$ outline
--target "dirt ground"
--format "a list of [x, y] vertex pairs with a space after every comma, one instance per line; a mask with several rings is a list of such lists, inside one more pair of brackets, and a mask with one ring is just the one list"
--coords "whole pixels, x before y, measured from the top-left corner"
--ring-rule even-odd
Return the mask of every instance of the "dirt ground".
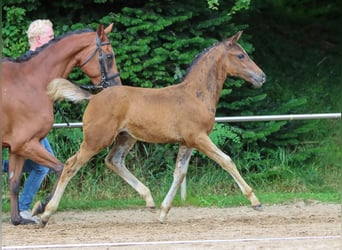
[[264, 211], [258, 212], [248, 207], [224, 208], [210, 208], [176, 207], [172, 208], [169, 214], [167, 223], [161, 224], [157, 221], [158, 213], [152, 213], [144, 209], [117, 210], [105, 211], [76, 211], [58, 212], [52, 216], [46, 228], [40, 228], [36, 225], [20, 226], [14, 226], [9, 222], [10, 218], [9, 214], [2, 214], [2, 245], [4, 250], [9, 249], [69, 249], [161, 249], [169, 250], [178, 249], [314, 249], [342, 249], [341, 226], [341, 205], [333, 204], [324, 204], [313, 201], [311, 202], [298, 202], [291, 204], [282, 205], [264, 206]]

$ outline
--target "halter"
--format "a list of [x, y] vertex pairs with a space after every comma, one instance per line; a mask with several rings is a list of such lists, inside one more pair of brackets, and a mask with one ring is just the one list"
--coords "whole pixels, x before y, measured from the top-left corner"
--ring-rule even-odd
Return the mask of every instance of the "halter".
[[80, 65], [81, 68], [93, 58], [97, 51], [98, 51], [99, 55], [99, 60], [101, 72], [101, 80], [99, 84], [101, 86], [95, 86], [91, 87], [87, 86], [81, 86], [82, 88], [87, 89], [93, 89], [100, 88], [102, 89], [110, 86], [109, 80], [110, 80], [119, 76], [121, 74], [119, 73], [118, 73], [108, 76], [106, 71], [105, 64], [103, 57], [101, 46], [110, 44], [110, 42], [101, 42], [99, 37], [97, 33], [96, 36], [96, 47], [94, 51], [92, 53], [86, 60], [83, 64]]

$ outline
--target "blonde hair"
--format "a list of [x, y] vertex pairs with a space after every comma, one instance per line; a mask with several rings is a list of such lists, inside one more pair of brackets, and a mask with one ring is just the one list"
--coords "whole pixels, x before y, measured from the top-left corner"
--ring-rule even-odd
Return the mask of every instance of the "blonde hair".
[[53, 26], [52, 22], [50, 20], [46, 19], [39, 19], [32, 22], [31, 23], [28, 28], [27, 33], [28, 39], [30, 43], [33, 42], [35, 37], [43, 34], [44, 32], [44, 27], [49, 26], [52, 28]]

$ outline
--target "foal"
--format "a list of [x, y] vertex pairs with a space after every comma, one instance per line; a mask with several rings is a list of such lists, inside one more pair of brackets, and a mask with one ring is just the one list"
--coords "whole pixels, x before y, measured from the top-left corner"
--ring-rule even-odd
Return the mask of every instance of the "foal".
[[[192, 150], [197, 149], [219, 164], [224, 169], [229, 172], [237, 183], [242, 192], [250, 201], [253, 208], [260, 209], [261, 205], [250, 186], [244, 181], [231, 158], [214, 145], [208, 135], [213, 130], [216, 108], [226, 76], [238, 76], [260, 88], [265, 81], [265, 75], [259, 67], [252, 61], [244, 50], [237, 42], [243, 32], [238, 32], [236, 35], [204, 51], [193, 63], [184, 80], [179, 84], [159, 89], [153, 89], [123, 86], [105, 89], [95, 96], [91, 96], [83, 117], [83, 141], [78, 152], [67, 161], [54, 193], [46, 207], [38, 203], [35, 208], [35, 214], [43, 212], [41, 216], [41, 222], [45, 225], [56, 210], [66, 186], [69, 181], [90, 158], [108, 146], [113, 145], [105, 160], [106, 166], [118, 174], [127, 182], [145, 199], [147, 207], [154, 208], [155, 204], [149, 189], [143, 184], [126, 168], [124, 159], [137, 140], [152, 143], [179, 143], [179, 148], [173, 182], [167, 195], [162, 203], [159, 220], [162, 224], [165, 220], [175, 195], [186, 174]], [[57, 79], [56, 88], [50, 94], [53, 100], [68, 97], [57, 88], [70, 84], [65, 80]], [[52, 84], [48, 87], [53, 88]]]

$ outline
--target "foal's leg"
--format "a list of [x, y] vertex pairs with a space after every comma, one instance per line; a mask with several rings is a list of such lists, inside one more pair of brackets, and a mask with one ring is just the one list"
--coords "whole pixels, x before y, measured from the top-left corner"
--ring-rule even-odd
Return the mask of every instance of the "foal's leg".
[[[60, 177], [55, 184], [55, 191], [43, 210], [43, 212], [40, 216], [40, 221], [42, 226], [45, 226], [51, 216], [57, 209], [63, 194], [67, 185], [71, 179], [78, 171], [81, 167], [89, 161], [91, 157], [95, 155], [98, 151], [87, 150], [84, 141], [81, 145], [80, 150], [74, 155], [68, 159], [64, 166], [64, 168]], [[33, 210], [33, 214], [36, 214], [41, 211], [41, 204], [37, 203]]]
[[235, 164], [228, 155], [224, 153], [211, 141], [209, 137], [205, 134], [206, 135], [199, 136], [195, 143], [195, 147], [210, 158], [220, 165], [224, 169], [229, 172], [234, 179], [238, 185], [240, 189], [247, 199], [249, 199], [253, 208], [257, 210], [261, 210], [262, 208], [261, 204], [258, 199], [255, 195], [252, 189], [244, 180], [240, 174]]
[[159, 219], [161, 223], [163, 223], [171, 207], [172, 202], [176, 194], [178, 189], [182, 182], [187, 172], [189, 161], [191, 157], [192, 149], [187, 147], [183, 145], [180, 145], [177, 157], [176, 164], [176, 169], [175, 167], [173, 182], [169, 191], [167, 195], [164, 199], [161, 206], [160, 216]]
[[115, 172], [120, 176], [139, 193], [146, 203], [146, 207], [150, 209], [155, 209], [155, 204], [149, 188], [148, 188], [135, 177], [126, 167], [124, 162], [126, 157], [128, 153], [135, 143], [137, 141], [127, 133], [122, 133], [117, 136], [115, 143], [110, 152], [105, 159], [105, 163], [108, 168]]

